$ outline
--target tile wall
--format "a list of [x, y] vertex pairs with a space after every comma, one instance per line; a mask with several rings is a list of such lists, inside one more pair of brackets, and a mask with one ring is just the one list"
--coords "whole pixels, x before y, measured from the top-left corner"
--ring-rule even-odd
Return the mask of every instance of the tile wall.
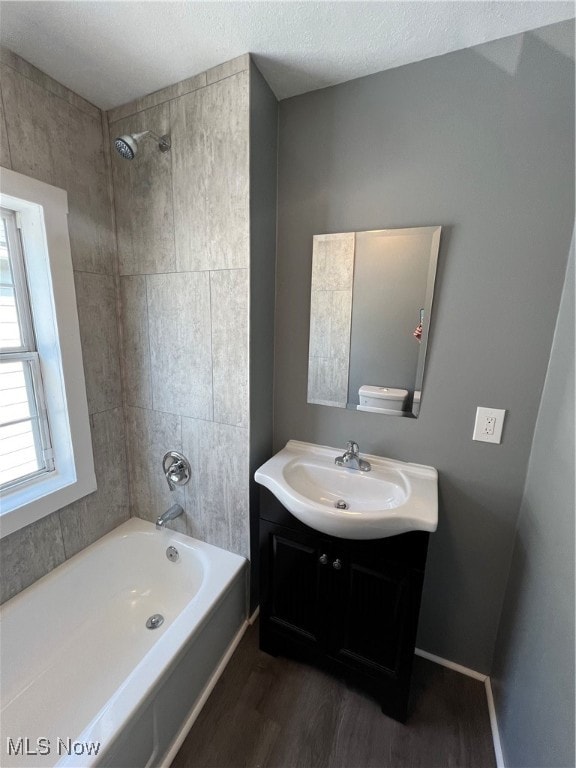
[[123, 469], [126, 464], [124, 419], [121, 386], [117, 313], [117, 287], [115, 243], [110, 185], [107, 128], [98, 109], [4, 48], [0, 62], [0, 165], [67, 190], [69, 203], [69, 228], [98, 491], [0, 540], [0, 601], [5, 601], [129, 517], [128, 487]]
[[[0, 541], [1, 601], [8, 599], [134, 514], [150, 521], [178, 501], [187, 513], [169, 525], [206, 541], [244, 555], [250, 555], [250, 506], [254, 525], [258, 495], [250, 476], [271, 451], [274, 275], [275, 254], [277, 101], [247, 54], [105, 114], [10, 51], [1, 50], [0, 165], [68, 190], [69, 226], [98, 491]], [[135, 162], [124, 161], [109, 149], [111, 137], [148, 129], [172, 137], [172, 151], [161, 154], [150, 140], [142, 140]], [[162, 457], [169, 449], [183, 452], [193, 465], [190, 485], [170, 492], [161, 468]]]
[[[162, 154], [150, 139], [141, 141], [135, 161], [126, 161], [114, 153], [112, 162], [120, 279], [122, 354], [132, 514], [153, 521], [176, 501], [184, 507], [186, 515], [174, 521], [173, 527], [228, 550], [249, 556], [249, 397], [248, 393], [250, 225], [249, 196], [249, 57], [245, 56], [108, 113], [110, 137], [146, 130], [171, 135], [172, 151]], [[170, 450], [182, 452], [192, 464], [192, 479], [187, 486], [170, 492], [162, 471], [162, 456]]]

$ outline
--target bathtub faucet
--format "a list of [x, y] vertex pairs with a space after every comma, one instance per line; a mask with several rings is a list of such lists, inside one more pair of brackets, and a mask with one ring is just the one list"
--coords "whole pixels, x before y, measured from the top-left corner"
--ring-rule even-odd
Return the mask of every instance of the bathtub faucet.
[[163, 514], [157, 518], [156, 523], [156, 528], [161, 531], [165, 526], [166, 522], [174, 519], [184, 513], [182, 506], [178, 504], [174, 504]]

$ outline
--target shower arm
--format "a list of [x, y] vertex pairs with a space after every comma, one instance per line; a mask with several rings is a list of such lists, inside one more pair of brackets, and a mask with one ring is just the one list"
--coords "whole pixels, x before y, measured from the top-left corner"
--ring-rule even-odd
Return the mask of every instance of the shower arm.
[[171, 147], [171, 143], [170, 139], [168, 135], [159, 136], [151, 131], [147, 130], [142, 132], [131, 134], [136, 142], [140, 141], [142, 138], [149, 137], [157, 141], [160, 151], [164, 152], [168, 151]]

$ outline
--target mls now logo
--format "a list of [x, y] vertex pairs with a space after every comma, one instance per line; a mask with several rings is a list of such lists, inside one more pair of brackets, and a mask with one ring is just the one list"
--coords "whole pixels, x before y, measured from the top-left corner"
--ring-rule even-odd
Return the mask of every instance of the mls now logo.
[[53, 745], [50, 739], [42, 737], [34, 740], [25, 737], [21, 737], [16, 739], [11, 738], [7, 738], [7, 754], [13, 756], [33, 756], [37, 755], [44, 756], [51, 754], [53, 751], [59, 755], [92, 756], [98, 755], [101, 746], [100, 742], [86, 742], [74, 741], [69, 738], [63, 739], [59, 737]]

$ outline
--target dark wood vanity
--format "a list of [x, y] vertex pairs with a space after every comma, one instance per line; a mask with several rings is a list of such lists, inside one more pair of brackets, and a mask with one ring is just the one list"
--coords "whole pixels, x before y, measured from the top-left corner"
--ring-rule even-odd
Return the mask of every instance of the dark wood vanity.
[[385, 714], [402, 722], [407, 718], [411, 674], [429, 533], [416, 531], [376, 540], [349, 540], [319, 533], [298, 520], [265, 488], [261, 488], [260, 521], [260, 648], [273, 655], [285, 655], [318, 665], [364, 688], [378, 699]]

